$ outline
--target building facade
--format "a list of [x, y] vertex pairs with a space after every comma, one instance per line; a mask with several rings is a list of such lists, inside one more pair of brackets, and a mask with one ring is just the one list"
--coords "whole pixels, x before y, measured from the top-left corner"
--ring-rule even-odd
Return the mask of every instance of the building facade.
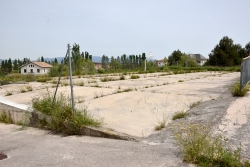
[[23, 67], [20, 67], [21, 70], [21, 74], [47, 74], [52, 66], [50, 64], [43, 62], [31, 62], [27, 64], [22, 66]]

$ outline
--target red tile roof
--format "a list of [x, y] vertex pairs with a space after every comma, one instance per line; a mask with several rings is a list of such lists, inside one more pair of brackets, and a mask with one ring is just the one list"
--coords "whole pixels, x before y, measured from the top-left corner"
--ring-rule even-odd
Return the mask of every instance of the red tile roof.
[[52, 66], [50, 64], [43, 62], [30, 62], [44, 68], [51, 68]]

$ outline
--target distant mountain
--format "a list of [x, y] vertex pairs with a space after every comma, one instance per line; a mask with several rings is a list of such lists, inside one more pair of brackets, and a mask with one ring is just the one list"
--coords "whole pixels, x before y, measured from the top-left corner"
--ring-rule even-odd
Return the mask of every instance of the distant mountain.
[[[92, 56], [92, 60], [93, 62], [97, 62], [100, 63], [102, 58], [99, 56]], [[60, 63], [61, 63], [64, 58], [65, 57], [56, 57], [56, 58], [59, 64]], [[55, 58], [44, 58], [45, 61], [51, 61], [49, 62], [54, 61]]]

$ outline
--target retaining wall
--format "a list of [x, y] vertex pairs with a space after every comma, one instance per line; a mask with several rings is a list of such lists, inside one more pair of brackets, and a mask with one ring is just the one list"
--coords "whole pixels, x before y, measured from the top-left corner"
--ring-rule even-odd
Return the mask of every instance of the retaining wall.
[[29, 112], [25, 110], [17, 108], [13, 106], [8, 105], [0, 102], [0, 113], [1, 115], [4, 111], [5, 113], [10, 115], [12, 119], [15, 124], [29, 124], [30, 121], [29, 121], [32, 115], [31, 112]]
[[[48, 123], [51, 119], [51, 117], [43, 114], [37, 111], [33, 111], [31, 112], [8, 105], [0, 102], [0, 113], [1, 115], [4, 111], [7, 115], [10, 115], [12, 119], [15, 124], [21, 124], [30, 126], [35, 127], [41, 127], [41, 124], [40, 124], [45, 118]], [[109, 130], [102, 128], [96, 128], [88, 127], [84, 127], [82, 131], [82, 133], [83, 135], [99, 137], [115, 139], [124, 140], [129, 140], [138, 141], [138, 139], [134, 137], [124, 134], [116, 132], [110, 132]]]

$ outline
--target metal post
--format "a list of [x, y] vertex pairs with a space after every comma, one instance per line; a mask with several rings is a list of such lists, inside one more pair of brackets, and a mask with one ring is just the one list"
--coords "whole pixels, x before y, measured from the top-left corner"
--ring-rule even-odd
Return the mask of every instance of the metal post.
[[73, 116], [75, 116], [74, 103], [74, 95], [73, 91], [72, 76], [71, 61], [70, 48], [70, 44], [68, 44], [68, 51], [69, 65], [70, 77], [70, 81], [71, 93], [72, 107], [73, 112]]
[[145, 73], [146, 71], [146, 57], [145, 59]]

